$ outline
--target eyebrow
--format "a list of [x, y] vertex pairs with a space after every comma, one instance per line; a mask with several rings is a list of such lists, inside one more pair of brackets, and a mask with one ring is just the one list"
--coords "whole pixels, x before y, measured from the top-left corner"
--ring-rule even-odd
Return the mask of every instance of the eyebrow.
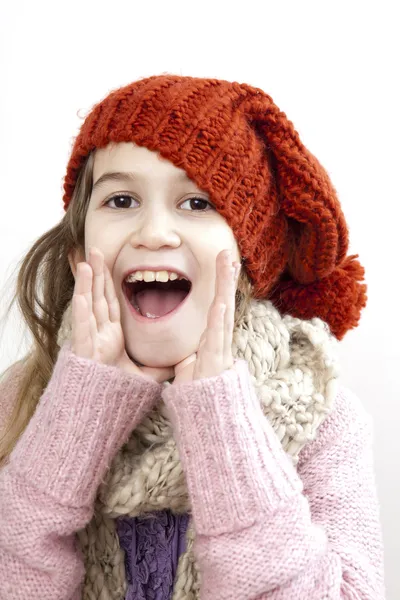
[[[117, 171], [107, 172], [100, 176], [100, 178], [93, 184], [92, 192], [96, 192], [95, 191], [109, 182], [121, 182], [131, 183], [137, 180], [138, 174], [133, 172]], [[188, 181], [189, 179], [184, 171], [179, 173], [180, 174], [176, 174], [176, 179], [181, 180]]]

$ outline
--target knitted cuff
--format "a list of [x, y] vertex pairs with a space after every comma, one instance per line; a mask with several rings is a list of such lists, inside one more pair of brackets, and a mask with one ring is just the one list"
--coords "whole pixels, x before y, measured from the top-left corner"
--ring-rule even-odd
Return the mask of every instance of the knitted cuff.
[[17, 473], [41, 490], [55, 497], [61, 504], [78, 507], [92, 503], [95, 498], [97, 489], [109, 466], [119, 449], [127, 440], [132, 431], [160, 397], [162, 385], [149, 378], [128, 374], [116, 367], [105, 365], [95, 361], [78, 357], [71, 351], [70, 344], [66, 343], [60, 350], [51, 378], [40, 399], [34, 414], [10, 456], [10, 463]]
[[253, 525], [260, 517], [275, 510], [279, 505], [302, 491], [302, 483], [294, 467], [284, 451], [271, 425], [263, 413], [252, 384], [246, 360], [237, 360], [232, 369], [224, 371], [221, 375], [165, 387], [162, 395], [168, 409], [177, 445], [186, 477], [197, 532], [206, 535], [216, 535], [241, 529]]

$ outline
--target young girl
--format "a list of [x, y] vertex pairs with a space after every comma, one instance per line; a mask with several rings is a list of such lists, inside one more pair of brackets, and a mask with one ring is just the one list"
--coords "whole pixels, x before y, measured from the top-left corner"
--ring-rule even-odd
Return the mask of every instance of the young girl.
[[0, 597], [4, 600], [213, 599], [384, 599], [382, 538], [373, 466], [371, 419], [356, 396], [340, 383], [336, 353], [338, 340], [357, 325], [366, 300], [364, 270], [354, 256], [348, 256], [348, 229], [334, 188], [324, 168], [304, 146], [292, 124], [262, 89], [221, 80], [162, 75], [143, 79], [112, 92], [88, 114], [75, 141], [64, 180], [64, 219], [36, 242], [20, 266], [16, 296], [34, 340], [30, 353], [5, 372], [0, 389], [1, 468], [0, 473]]

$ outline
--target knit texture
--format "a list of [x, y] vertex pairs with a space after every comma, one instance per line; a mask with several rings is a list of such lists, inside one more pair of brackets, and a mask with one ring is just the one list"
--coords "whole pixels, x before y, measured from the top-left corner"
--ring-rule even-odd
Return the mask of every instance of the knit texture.
[[186, 172], [199, 188], [210, 194], [211, 202], [233, 230], [243, 261], [243, 265], [254, 287], [254, 298], [271, 300], [281, 313], [304, 319], [318, 317], [328, 323], [333, 334], [340, 340], [350, 328], [358, 326], [361, 311], [366, 304], [366, 285], [361, 283], [365, 273], [355, 255], [347, 256], [349, 242], [347, 225], [334, 187], [327, 173], [314, 155], [305, 147], [293, 125], [263, 90], [249, 85], [221, 80], [169, 75], [160, 75], [142, 79], [113, 91], [93, 107], [85, 119], [73, 144], [65, 175], [63, 200], [65, 211], [71, 203], [82, 166], [91, 152], [110, 143], [131, 142], [156, 152]]
[[[190, 491], [198, 494], [194, 503], [194, 521], [200, 532], [194, 549], [201, 568], [203, 584], [201, 599], [254, 599], [277, 600], [362, 598], [366, 600], [384, 599], [382, 544], [372, 458], [372, 423], [358, 399], [342, 386], [336, 397], [334, 409], [320, 427], [318, 437], [302, 450], [296, 471], [278, 443], [272, 427], [262, 418], [253, 396], [245, 365], [241, 364], [217, 377], [190, 385], [171, 386], [163, 392], [172, 419], [178, 425], [175, 431]], [[21, 464], [16, 453], [0, 473], [0, 585], [2, 599], [78, 600], [82, 597], [83, 563], [74, 541], [74, 533], [90, 519], [92, 508], [76, 502], [66, 502], [49, 491], [44, 479], [38, 485], [21, 474]], [[39, 417], [53, 407], [57, 418], [49, 420], [48, 429], [58, 432], [63, 414], [58, 410], [61, 389], [64, 404], [73, 407], [85, 403], [88, 415], [98, 416], [97, 398], [103, 389], [91, 375], [98, 366], [63, 349], [46, 394], [46, 402], [40, 403], [37, 410]], [[81, 448], [79, 412], [72, 409], [64, 423], [64, 437], [73, 456]], [[48, 442], [49, 436], [36, 418], [29, 431], [39, 441]], [[119, 404], [126, 406], [132, 402], [133, 386], [120, 386]], [[46, 461], [53, 462], [53, 478], [57, 479], [58, 467], [50, 453], [42, 453], [41, 464], [47, 472]], [[90, 380], [90, 386], [73, 386], [70, 375], [72, 371], [80, 372], [82, 380]], [[111, 381], [116, 382], [114, 368], [101, 368], [103, 385]], [[81, 481], [72, 478], [69, 495], [82, 498]], [[248, 503], [256, 509], [254, 518], [249, 518], [237, 511]], [[93, 448], [97, 456], [102, 455], [106, 440], [99, 429], [98, 438], [104, 440]], [[1, 398], [8, 401], [13, 382], [2, 385]], [[21, 436], [17, 455], [22, 456], [26, 439]], [[218, 482], [230, 480], [230, 495]], [[244, 422], [232, 407], [247, 413]], [[215, 427], [215, 417], [219, 423], [228, 423], [229, 427]], [[214, 436], [212, 450], [209, 446], [210, 428]], [[200, 469], [197, 460], [203, 456], [207, 457]], [[97, 482], [91, 479], [93, 497]], [[266, 498], [260, 497], [260, 489], [266, 489]], [[210, 411], [202, 408], [205, 397]], [[207, 514], [213, 515], [211, 524], [207, 522]], [[127, 377], [119, 372], [121, 384]], [[198, 443], [192, 455], [193, 439]], [[211, 386], [215, 394], [212, 398], [208, 393]]]
[[[253, 301], [234, 329], [232, 351], [235, 358], [245, 360], [249, 366], [252, 379], [264, 414], [271, 422], [280, 442], [295, 465], [301, 448], [315, 437], [318, 428], [331, 409], [336, 391], [338, 367], [335, 351], [337, 342], [329, 333], [326, 324], [318, 319], [307, 322], [288, 316], [282, 317], [269, 301]], [[85, 531], [78, 534], [85, 561], [86, 574], [83, 600], [89, 599], [94, 595], [107, 594], [114, 600], [121, 600], [120, 590], [125, 588], [126, 581], [118, 578], [121, 574], [119, 570], [109, 576], [109, 565], [119, 553], [118, 535], [112, 535], [114, 520], [122, 514], [133, 517], [157, 510], [170, 509], [178, 513], [191, 512], [191, 501], [175, 440], [164, 402], [161, 402], [132, 433], [128, 442], [115, 457], [105, 481], [100, 486], [95, 508], [97, 517], [90, 522]], [[199, 599], [201, 576], [193, 551], [193, 544], [196, 538], [191, 520], [187, 532], [187, 551], [180, 557], [172, 600]], [[71, 310], [70, 306], [65, 313], [58, 337], [59, 345], [72, 334]]]
[[[51, 379], [30, 422], [0, 473], [0, 597], [5, 600], [28, 597], [32, 599], [81, 598], [81, 584], [84, 572], [81, 556], [76, 547], [75, 532], [86, 525], [93, 515], [93, 507], [97, 489], [118, 449], [156, 401], [159, 394], [159, 384], [146, 377], [127, 375], [119, 369], [77, 357], [71, 351], [68, 341], [60, 351]], [[9, 414], [16, 383], [12, 380], [2, 384], [0, 401], [4, 418]]]
[[[75, 357], [66, 343], [61, 350], [53, 375], [30, 423], [0, 475], [0, 564], [1, 598], [8, 600], [28, 597], [33, 599], [124, 598], [124, 552], [116, 545], [115, 516], [152, 506], [149, 494], [156, 487], [159, 507], [163, 488], [181, 507], [189, 505], [194, 525], [188, 531], [189, 547], [178, 567], [177, 584], [182, 573], [197, 574], [190, 565], [192, 552], [201, 574], [200, 582], [192, 578], [179, 593], [180, 598], [222, 599], [363, 598], [384, 599], [382, 542], [372, 460], [372, 423], [358, 399], [346, 389], [332, 385], [337, 375], [323, 324], [300, 322], [289, 317], [280, 320], [269, 303], [255, 304], [245, 328], [235, 333], [244, 354], [238, 359], [238, 344], [234, 367], [216, 377], [173, 386], [153, 384], [110, 367]], [[140, 452], [140, 445], [155, 441], [150, 426], [162, 423], [168, 418], [174, 430], [160, 428], [166, 445], [158, 448], [160, 458], [168, 447], [173, 457], [175, 440], [184, 471], [174, 459], [169, 465], [179, 473], [163, 486], [154, 473], [161, 474], [164, 461], [154, 461], [157, 453]], [[133, 472], [115, 468], [135, 453], [138, 459], [153, 460], [154, 470], [143, 469], [139, 497], [119, 494], [133, 489], [118, 484], [116, 477], [128, 479]], [[98, 574], [91, 596], [85, 594], [84, 540], [90, 555], [105, 548], [106, 569]], [[77, 455], [83, 461], [82, 444], [90, 451], [85, 461], [89, 470], [100, 464], [97, 475], [83, 480], [70, 469]], [[1, 403], [4, 419], [16, 385], [11, 381], [1, 386]], [[47, 447], [49, 452], [42, 451], [36, 470], [29, 459], [29, 449]], [[119, 427], [123, 446], [114, 457], [115, 446], [107, 440], [116, 440]], [[105, 578], [121, 585], [105, 596]], [[154, 403], [157, 388], [163, 403], [144, 417]], [[65, 448], [50, 442], [62, 430]], [[96, 444], [87, 429], [92, 420], [96, 423]], [[129, 426], [117, 417], [128, 406]], [[257, 337], [262, 322], [270, 334]], [[93, 531], [101, 534], [94, 546], [91, 541]], [[264, 384], [257, 389], [256, 380], [263, 377]], [[134, 432], [124, 445], [128, 428]], [[108, 506], [109, 516], [98, 510]], [[267, 312], [257, 320], [257, 310]], [[314, 389], [324, 389], [325, 396]]]

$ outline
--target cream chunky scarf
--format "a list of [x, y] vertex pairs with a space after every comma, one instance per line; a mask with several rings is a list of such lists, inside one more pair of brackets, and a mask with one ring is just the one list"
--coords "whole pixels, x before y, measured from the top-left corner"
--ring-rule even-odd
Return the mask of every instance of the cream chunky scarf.
[[[235, 329], [233, 340], [233, 357], [247, 360], [255, 389], [265, 416], [271, 423], [284, 449], [296, 466], [299, 453], [306, 444], [314, 439], [318, 428], [333, 407], [339, 373], [337, 357], [337, 340], [330, 334], [328, 326], [318, 318], [306, 321], [286, 315], [282, 317], [270, 301], [253, 301], [247, 312]], [[127, 443], [120, 449], [98, 491], [93, 518], [86, 527], [77, 534], [79, 545], [83, 552], [86, 574], [82, 600], [123, 600], [127, 589], [124, 561], [124, 551], [120, 548], [115, 519], [120, 516], [133, 517], [157, 510], [169, 509], [176, 513], [191, 512], [185, 478], [163, 402], [161, 402], [132, 433]], [[195, 600], [199, 598], [200, 578], [192, 550], [195, 532], [190, 520], [187, 532], [187, 551], [180, 556], [172, 600]], [[64, 315], [58, 338], [60, 347], [71, 335], [71, 304]]]

